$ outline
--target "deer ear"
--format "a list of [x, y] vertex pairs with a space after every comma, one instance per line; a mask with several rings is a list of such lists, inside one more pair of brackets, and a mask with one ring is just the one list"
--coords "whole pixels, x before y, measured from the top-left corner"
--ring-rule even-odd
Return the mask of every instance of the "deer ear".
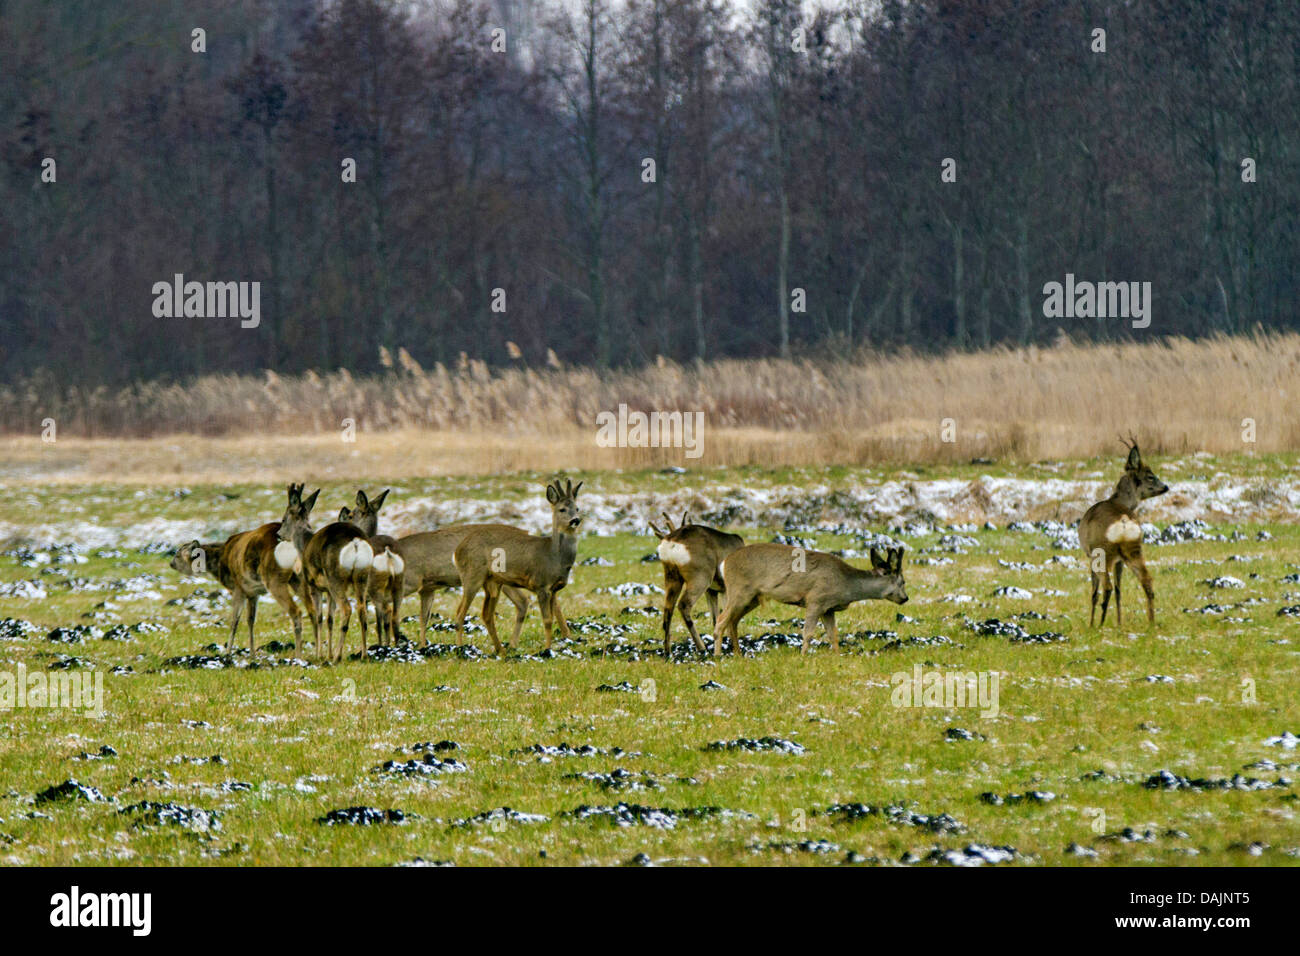
[[292, 504], [300, 500], [300, 486], [290, 483], [287, 488], [288, 503]]
[[359, 489], [356, 494], [355, 502], [357, 507], [364, 510], [367, 509], [368, 503], [368, 499], [363, 490]]
[[317, 489], [306, 499], [302, 501], [303, 508], [305, 513], [310, 513], [315, 504], [321, 489]]
[[1126, 470], [1138, 470], [1141, 466], [1142, 462], [1140, 452], [1137, 445], [1135, 443], [1131, 448], [1128, 455], [1126, 463]]
[[583, 482], [581, 480], [576, 486], [572, 486], [569, 496], [571, 498], [576, 499], [579, 491], [582, 486]]
[[551, 484], [547, 484], [547, 498], [549, 503], [554, 504], [558, 502], [559, 498], [556, 487]]
[[385, 489], [378, 497], [371, 502], [371, 507], [376, 513], [380, 510], [391, 489]]

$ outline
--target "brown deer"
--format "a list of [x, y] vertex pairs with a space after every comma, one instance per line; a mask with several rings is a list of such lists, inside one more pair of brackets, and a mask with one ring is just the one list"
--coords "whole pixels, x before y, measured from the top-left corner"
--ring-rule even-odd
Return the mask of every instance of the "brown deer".
[[1078, 529], [1080, 543], [1086, 555], [1090, 572], [1091, 596], [1090, 628], [1095, 624], [1099, 583], [1103, 586], [1100, 624], [1104, 624], [1112, 587], [1111, 576], [1113, 571], [1117, 627], [1122, 626], [1120, 585], [1123, 566], [1128, 565], [1136, 574], [1146, 596], [1148, 623], [1154, 625], [1154, 599], [1152, 579], [1142, 556], [1142, 527], [1136, 516], [1136, 509], [1141, 501], [1167, 493], [1169, 489], [1142, 460], [1136, 440], [1131, 437], [1126, 443], [1129, 447], [1124, 473], [1110, 497], [1091, 506], [1081, 518]]
[[723, 635], [729, 636], [733, 653], [740, 651], [736, 624], [764, 599], [805, 607], [802, 652], [808, 653], [818, 620], [822, 623], [834, 649], [838, 650], [839, 642], [834, 615], [855, 602], [866, 599], [885, 599], [901, 605], [908, 600], [901, 566], [903, 548], [889, 549], [883, 559], [873, 547], [871, 551], [872, 570], [862, 570], [831, 554], [772, 543], [743, 546], [725, 557], [718, 568], [726, 587], [727, 600], [721, 623], [714, 636], [713, 654], [720, 657]]
[[398, 620], [403, 588], [405, 565], [395, 538], [377, 533], [379, 511], [387, 495], [388, 489], [375, 499], [369, 500], [362, 489], [357, 491], [355, 509], [345, 506], [340, 510], [339, 522], [355, 524], [365, 535], [374, 555], [366, 588], [366, 600], [372, 602], [375, 608], [378, 643], [385, 644], [390, 636], [394, 644], [401, 637]]
[[725, 588], [718, 570], [721, 560], [745, 544], [742, 537], [703, 525], [689, 523], [689, 515], [684, 513], [681, 525], [674, 527], [671, 518], [664, 512], [666, 530], [661, 530], [652, 522], [649, 529], [661, 540], [657, 550], [664, 571], [665, 595], [662, 625], [665, 658], [671, 658], [671, 624], [674, 608], [678, 610], [696, 649], [705, 656], [708, 652], [700, 637], [692, 616], [692, 608], [701, 594], [707, 597], [714, 631], [716, 636], [718, 617], [718, 596]]
[[276, 537], [280, 524], [273, 521], [250, 531], [237, 533], [222, 543], [203, 544], [196, 540], [180, 546], [170, 565], [185, 576], [209, 573], [231, 593], [232, 603], [228, 649], [233, 653], [235, 636], [242, 615], [246, 610], [250, 653], [256, 653], [254, 632], [258, 598], [268, 592], [292, 620], [296, 647], [302, 649], [302, 625], [300, 611], [294, 599], [294, 590], [300, 584], [292, 563], [286, 568], [279, 565], [276, 555]]
[[[429, 644], [428, 625], [435, 594], [441, 589], [460, 586], [461, 578], [454, 561], [455, 549], [470, 531], [484, 525], [458, 525], [427, 532], [418, 532], [398, 539], [393, 549], [404, 563], [405, 568], [401, 596], [418, 592], [420, 599], [420, 634], [425, 645]], [[504, 584], [501, 591], [516, 607], [515, 627], [511, 643], [517, 643], [530, 601], [529, 592]], [[554, 606], [559, 614], [558, 601]]]
[[[500, 590], [507, 585], [532, 591], [538, 599], [546, 637], [545, 651], [551, 648], [553, 620], [556, 615], [556, 593], [566, 586], [577, 552], [577, 532], [583, 519], [576, 501], [582, 482], [575, 486], [567, 478], [564, 487], [557, 481], [547, 486], [547, 497], [552, 509], [552, 529], [550, 535], [533, 535], [521, 529], [499, 524], [478, 526], [469, 532], [455, 549], [453, 559], [460, 574], [463, 593], [456, 612], [456, 633], [458, 642], [463, 638], [464, 621], [472, 601], [481, 588], [485, 591], [482, 615], [497, 655], [504, 653], [495, 628], [495, 607]], [[559, 623], [563, 636], [568, 637], [568, 625], [560, 614]]]
[[[336, 661], [342, 660], [352, 613], [351, 597], [356, 596], [361, 627], [361, 651], [363, 659], [367, 656], [367, 624], [365, 596], [374, 553], [361, 529], [352, 523], [334, 522], [313, 533], [310, 524], [310, 514], [319, 493], [319, 489], [306, 499], [302, 498], [303, 485], [289, 485], [290, 500], [278, 532], [279, 540], [292, 544], [301, 563], [301, 592], [311, 617], [318, 650], [320, 646], [321, 596], [327, 594], [329, 601], [326, 628], [326, 656]], [[341, 635], [337, 654], [333, 648], [333, 619], [336, 606], [341, 612]]]

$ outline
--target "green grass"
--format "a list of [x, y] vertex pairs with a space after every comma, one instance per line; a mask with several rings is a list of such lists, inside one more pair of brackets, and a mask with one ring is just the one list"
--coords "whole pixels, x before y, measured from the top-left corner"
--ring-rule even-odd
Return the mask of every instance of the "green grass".
[[[1187, 777], [1296, 778], [1300, 752], [1263, 744], [1264, 738], [1300, 730], [1298, 619], [1277, 616], [1279, 607], [1300, 603], [1300, 585], [1280, 581], [1296, 571], [1300, 527], [1215, 526], [1243, 539], [1147, 547], [1157, 593], [1157, 626], [1148, 632], [1135, 580], [1127, 576], [1125, 628], [1088, 629], [1084, 574], [1077, 565], [1044, 564], [1060, 552], [1041, 533], [972, 532], [980, 545], [943, 566], [918, 565], [939, 534], [911, 538], [905, 568], [913, 622], [897, 622], [895, 605], [869, 601], [839, 615], [841, 633], [890, 630], [901, 639], [947, 635], [952, 645], [887, 648], [879, 634], [849, 639], [838, 655], [822, 644], [807, 658], [788, 646], [714, 663], [662, 660], [658, 617], [621, 613], [625, 607], [659, 606], [660, 596], [617, 597], [594, 590], [627, 582], [663, 585], [660, 566], [640, 562], [655, 540], [631, 535], [583, 538], [579, 558], [608, 558], [612, 567], [578, 566], [563, 599], [569, 618], [631, 624], [621, 655], [598, 655], [614, 638], [576, 635], [571, 652], [557, 657], [315, 665], [211, 671], [166, 667], [165, 660], [225, 640], [224, 611], [193, 615], [164, 600], [218, 587], [213, 581], [181, 581], [161, 554], [99, 557], [46, 574], [0, 556], [0, 582], [38, 578], [50, 599], [0, 598], [0, 615], [33, 621], [40, 633], [0, 643], [0, 671], [44, 671], [60, 652], [86, 658], [104, 673], [105, 717], [39, 707], [9, 711], [0, 732], [0, 861], [12, 864], [392, 864], [420, 858], [464, 864], [619, 864], [643, 852], [654, 860], [722, 864], [838, 864], [850, 851], [883, 861], [976, 843], [1013, 846], [1024, 864], [1293, 864], [1300, 858], [1294, 787], [1228, 792], [1149, 791], [1141, 782], [1162, 769]], [[0, 520], [49, 523], [158, 516], [224, 528], [276, 517], [281, 490], [193, 488], [188, 496], [104, 487], [10, 490]], [[891, 705], [891, 674], [926, 669], [1000, 674], [999, 714]], [[409, 779], [371, 772], [403, 746], [452, 739], [468, 772]], [[749, 815], [679, 819], [671, 829], [569, 817], [574, 808], [622, 802], [658, 808], [719, 807]], [[48, 628], [78, 623], [106, 598], [115, 608], [105, 624], [155, 621], [169, 631], [67, 646], [45, 640]], [[209, 835], [167, 825], [136, 827], [118, 810], [147, 799], [218, 811], [222, 827]], [[820, 813], [831, 804], [858, 802], [954, 816], [964, 832], [936, 833], [878, 816], [847, 822]], [[1009, 618], [1030, 608], [1048, 616], [1022, 626], [1066, 635], [1062, 644], [1023, 644], [972, 632], [963, 619]], [[539, 485], [532, 475], [475, 482], [405, 482], [411, 494], [523, 495]], [[663, 789], [614, 793], [566, 774], [619, 769], [654, 774]], [[402, 810], [407, 822], [365, 827], [319, 825], [327, 811], [358, 805]], [[67, 577], [109, 582], [154, 573], [163, 599], [63, 587]], [[800, 609], [766, 604], [742, 623], [742, 636], [794, 631]], [[769, 735], [801, 743], [803, 754], [705, 750], [709, 742]], [[34, 803], [34, 794], [70, 778], [99, 789], [111, 802]], [[834, 482], [831, 471], [719, 472], [729, 482]], [[637, 753], [543, 760], [513, 749], [562, 743]], [[547, 822], [453, 826], [454, 821], [503, 806], [549, 817]], [[671, 487], [672, 476], [607, 474], [588, 481], [606, 491]], [[283, 613], [263, 598], [258, 643], [293, 640]], [[991, 806], [980, 795], [1055, 792], [1048, 803]], [[525, 653], [541, 649], [541, 624], [534, 608], [520, 640]], [[1254, 599], [1261, 602], [1213, 616], [1182, 609]], [[845, 536], [800, 533], [825, 550], [857, 545]], [[1201, 582], [1225, 573], [1246, 581], [1242, 590], [1212, 590]], [[835, 844], [827, 853], [772, 848], [807, 840]], [[991, 596], [1007, 583], [1034, 591], [1030, 601]], [[1104, 839], [1126, 828], [1155, 832], [1150, 842]], [[117, 757], [83, 762], [74, 757], [108, 744]], [[948, 727], [961, 727], [987, 739], [947, 742]], [[1062, 464], [1063, 476], [1084, 475], [1098, 462]], [[740, 529], [749, 541], [769, 540], [776, 529]], [[1097, 850], [1096, 859], [1065, 854], [1071, 842]], [[1039, 570], [1009, 570], [997, 560], [1035, 563]], [[1244, 461], [1234, 476], [1278, 465]], [[962, 477], [963, 469], [930, 469], [926, 476]], [[435, 606], [449, 616], [456, 598], [448, 593]], [[596, 691], [626, 680], [636, 692]], [[248, 783], [249, 790], [222, 791], [225, 781]], [[216, 755], [224, 764], [176, 762]], [[1255, 703], [1243, 700], [1245, 681], [1253, 681]], [[1242, 769], [1265, 758], [1278, 769]], [[343, 488], [326, 487], [331, 510]]]

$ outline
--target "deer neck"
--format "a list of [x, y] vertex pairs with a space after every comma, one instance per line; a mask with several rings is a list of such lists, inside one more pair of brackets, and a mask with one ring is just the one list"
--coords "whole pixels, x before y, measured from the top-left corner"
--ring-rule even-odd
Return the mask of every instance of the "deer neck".
[[886, 585], [885, 576], [874, 571], [868, 571], [854, 568], [855, 573], [851, 581], [852, 600], [855, 601], [879, 597], [884, 592]]
[[1135, 482], [1127, 473], [1119, 481], [1110, 499], [1112, 503], [1125, 512], [1132, 514], [1136, 509], [1140, 501]]
[[576, 534], [554, 522], [551, 537], [551, 552], [563, 571], [567, 571], [572, 565], [576, 559], [577, 547]]
[[292, 542], [299, 553], [303, 553], [313, 533], [312, 529], [305, 524], [295, 529]]

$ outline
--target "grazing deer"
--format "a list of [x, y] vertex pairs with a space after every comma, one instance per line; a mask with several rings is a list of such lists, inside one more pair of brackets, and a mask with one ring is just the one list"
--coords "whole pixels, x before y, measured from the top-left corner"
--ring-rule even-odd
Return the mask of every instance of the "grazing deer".
[[[278, 532], [279, 540], [292, 544], [301, 564], [301, 590], [311, 618], [318, 649], [321, 618], [320, 598], [324, 593], [329, 599], [326, 633], [326, 656], [336, 661], [342, 660], [352, 613], [351, 596], [356, 596], [361, 626], [361, 651], [363, 659], [367, 656], [367, 623], [365, 597], [374, 553], [361, 529], [352, 523], [334, 522], [314, 532], [310, 527], [310, 514], [319, 493], [319, 489], [306, 499], [302, 498], [303, 485], [289, 485], [290, 500]], [[335, 607], [341, 609], [341, 635], [337, 654], [333, 648], [333, 620]]]
[[354, 524], [364, 533], [374, 555], [368, 580], [365, 599], [371, 601], [375, 607], [378, 641], [381, 645], [387, 642], [386, 635], [390, 635], [393, 642], [400, 638], [398, 614], [402, 595], [405, 565], [395, 537], [377, 534], [378, 514], [387, 495], [387, 490], [374, 500], [368, 499], [363, 490], [358, 490], [355, 509], [344, 506], [340, 511], [338, 522]]
[[1090, 627], [1094, 626], [1099, 584], [1103, 586], [1100, 624], [1104, 623], [1112, 587], [1111, 576], [1113, 571], [1117, 627], [1122, 626], [1120, 581], [1124, 565], [1131, 567], [1145, 592], [1149, 625], [1154, 623], [1154, 599], [1152, 579], [1142, 556], [1142, 527], [1136, 516], [1136, 509], [1141, 501], [1167, 493], [1169, 489], [1142, 460], [1136, 440], [1131, 437], [1126, 443], [1129, 447], [1124, 473], [1110, 497], [1091, 506], [1081, 518], [1078, 529], [1079, 540], [1087, 556], [1091, 585]]
[[[401, 597], [414, 592], [420, 596], [420, 634], [425, 645], [429, 644], [428, 625], [435, 594], [440, 589], [460, 586], [461, 578], [454, 561], [454, 552], [470, 531], [484, 525], [458, 525], [427, 532], [419, 532], [397, 539], [394, 549], [405, 565]], [[501, 591], [516, 607], [515, 627], [511, 643], [517, 643], [530, 602], [529, 592], [504, 584]], [[555, 607], [558, 615], [559, 609], [557, 601]], [[567, 624], [563, 629], [567, 633]]]
[[253, 530], [234, 534], [223, 543], [201, 543], [196, 540], [180, 546], [170, 565], [184, 575], [210, 574], [231, 593], [232, 603], [228, 648], [233, 654], [235, 637], [241, 617], [246, 609], [250, 653], [256, 653], [254, 632], [258, 598], [268, 592], [286, 612], [292, 621], [296, 647], [301, 648], [302, 636], [301, 614], [292, 594], [299, 581], [292, 563], [286, 568], [280, 566], [275, 555], [279, 523], [273, 521]]
[[908, 600], [901, 566], [903, 548], [889, 549], [883, 559], [873, 547], [871, 551], [872, 570], [862, 570], [831, 554], [770, 543], [743, 546], [725, 557], [718, 568], [725, 584], [727, 599], [721, 623], [714, 636], [713, 654], [720, 657], [723, 634], [729, 637], [733, 653], [740, 651], [736, 624], [765, 598], [805, 607], [802, 652], [807, 654], [818, 620], [822, 623], [834, 649], [838, 650], [839, 643], [834, 614], [855, 602], [865, 599], [885, 599], [901, 605]]
[[721, 561], [745, 543], [740, 536], [699, 524], [690, 524], [688, 514], [684, 514], [681, 525], [674, 527], [671, 518], [664, 512], [666, 530], [661, 530], [652, 522], [649, 529], [660, 539], [657, 552], [664, 570], [665, 596], [662, 625], [665, 659], [671, 656], [671, 624], [674, 608], [678, 609], [692, 641], [700, 654], [707, 655], [707, 650], [699, 635], [692, 617], [692, 610], [696, 600], [703, 594], [707, 597], [715, 635], [718, 621], [718, 596], [725, 588], [718, 570]]
[[[485, 590], [482, 617], [498, 655], [504, 652], [495, 628], [495, 607], [500, 590], [507, 585], [528, 590], [536, 594], [543, 619], [547, 650], [551, 648], [553, 619], [557, 610], [556, 593], [566, 586], [577, 552], [577, 531], [583, 519], [576, 500], [582, 481], [576, 487], [567, 479], [563, 488], [558, 481], [547, 485], [547, 497], [552, 509], [552, 532], [548, 535], [533, 535], [521, 529], [499, 524], [478, 526], [469, 531], [454, 551], [453, 560], [460, 574], [463, 593], [456, 612], [456, 633], [458, 642], [463, 636], [464, 621], [472, 601], [480, 589]], [[563, 636], [568, 637], [568, 625], [559, 613], [559, 623]]]

